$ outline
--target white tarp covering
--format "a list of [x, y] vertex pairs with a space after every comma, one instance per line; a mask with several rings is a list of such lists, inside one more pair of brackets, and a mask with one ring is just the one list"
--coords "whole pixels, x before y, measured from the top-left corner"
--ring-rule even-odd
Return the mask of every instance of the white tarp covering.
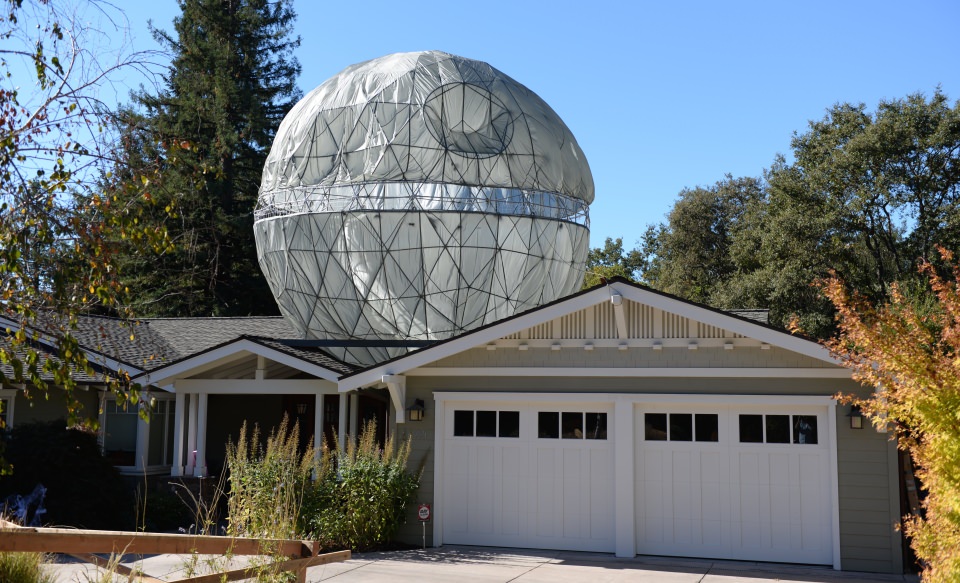
[[[595, 192], [588, 164], [574, 137], [552, 109], [530, 90], [485, 63], [434, 51], [391, 55], [349, 67], [307, 95], [283, 120], [265, 166], [257, 209], [255, 231], [260, 263], [284, 315], [308, 338], [364, 340], [439, 340], [570, 294], [580, 286], [588, 248], [589, 205]], [[356, 350], [337, 355], [349, 360], [368, 364], [404, 350]]]

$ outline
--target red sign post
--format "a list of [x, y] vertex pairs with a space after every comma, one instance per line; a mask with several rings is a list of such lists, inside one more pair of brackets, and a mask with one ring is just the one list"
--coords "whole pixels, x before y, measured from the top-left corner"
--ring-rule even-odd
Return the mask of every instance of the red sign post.
[[432, 514], [430, 504], [424, 503], [419, 504], [417, 513], [422, 525], [422, 537], [423, 549], [426, 549], [425, 537], [426, 523], [431, 520]]

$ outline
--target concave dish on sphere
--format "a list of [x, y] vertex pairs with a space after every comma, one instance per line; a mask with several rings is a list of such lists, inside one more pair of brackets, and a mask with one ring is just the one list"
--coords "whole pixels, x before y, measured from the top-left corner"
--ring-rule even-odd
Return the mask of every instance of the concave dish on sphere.
[[265, 165], [255, 217], [255, 233], [259, 262], [283, 314], [306, 339], [369, 341], [366, 346], [326, 348], [336, 356], [356, 364], [371, 364], [405, 353], [408, 349], [377, 341], [441, 340], [566, 296], [580, 288], [589, 246], [589, 206], [595, 193], [589, 166], [573, 135], [552, 109], [529, 89], [485, 63], [435, 51], [393, 54], [349, 67], [307, 94], [283, 120]]

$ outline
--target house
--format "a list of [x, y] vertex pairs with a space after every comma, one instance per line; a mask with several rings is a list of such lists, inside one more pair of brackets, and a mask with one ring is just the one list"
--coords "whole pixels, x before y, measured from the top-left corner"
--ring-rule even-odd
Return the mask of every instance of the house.
[[[852, 429], [848, 408], [833, 399], [837, 393], [869, 394], [819, 344], [766, 325], [758, 313], [726, 313], [618, 279], [362, 369], [329, 356], [319, 341], [290, 340], [292, 333], [279, 318], [146, 319], [136, 328], [139, 345], [119, 355], [120, 333], [99, 331], [100, 354], [113, 354], [112, 367], [122, 362], [162, 405], [149, 425], [106, 403], [103, 419], [105, 449], [132, 471], [167, 472], [175, 476], [204, 476], [223, 463], [223, 444], [245, 420], [268, 426], [287, 412], [314, 436], [352, 436], [365, 419], [378, 419], [383, 430], [413, 441], [412, 461], [425, 463], [417, 502], [432, 504], [433, 519], [427, 526], [427, 544], [487, 545], [608, 552], [624, 558], [644, 554], [817, 564], [845, 570], [898, 573], [903, 571], [902, 540], [895, 527], [901, 515], [897, 448], [890, 434], [870, 427]], [[412, 513], [401, 536], [419, 543], [421, 527]]]

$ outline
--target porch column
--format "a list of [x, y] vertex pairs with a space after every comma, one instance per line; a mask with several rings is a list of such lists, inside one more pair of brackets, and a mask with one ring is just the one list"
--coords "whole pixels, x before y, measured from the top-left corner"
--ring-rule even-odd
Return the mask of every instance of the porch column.
[[354, 440], [359, 437], [359, 433], [360, 429], [358, 424], [359, 420], [358, 404], [359, 394], [353, 391], [350, 395], [350, 434]]
[[104, 453], [105, 446], [106, 416], [107, 390], [99, 391], [98, 399], [99, 401], [99, 409], [98, 420], [100, 428], [97, 434], [97, 440], [101, 453]]
[[194, 477], [206, 477], [206, 461], [205, 456], [207, 425], [208, 397], [208, 393], [199, 393], [198, 395], [196, 442], [197, 457], [194, 472]]
[[187, 444], [187, 449], [186, 454], [187, 458], [185, 471], [186, 475], [194, 475], [196, 460], [194, 453], [197, 449], [197, 432], [198, 410], [198, 393], [191, 393], [189, 396], [189, 408]]
[[339, 420], [338, 439], [340, 448], [345, 450], [346, 442], [347, 426], [346, 426], [348, 417], [347, 412], [347, 407], [348, 393], [340, 393], [339, 398]]
[[617, 557], [631, 558], [636, 556], [635, 470], [634, 439], [634, 406], [632, 402], [624, 399], [614, 402], [614, 430], [613, 434], [614, 458], [614, 497], [615, 553]]
[[324, 439], [323, 429], [324, 427], [324, 394], [318, 391], [315, 396], [315, 412], [314, 437], [313, 441], [315, 450], [315, 455], [319, 457], [323, 445]]
[[[134, 466], [135, 470], [138, 474], [142, 474], [147, 464], [147, 459], [149, 448], [149, 429], [148, 422], [138, 415], [137, 420], [137, 428], [135, 452], [135, 462]], [[149, 403], [140, 402], [138, 405], [138, 414], [140, 408], [146, 407], [149, 409]]]
[[179, 477], [184, 475], [184, 471], [183, 460], [184, 456], [183, 447], [183, 436], [186, 419], [185, 394], [177, 390], [175, 404], [174, 436], [173, 449], [173, 458], [171, 472], [172, 476]]

